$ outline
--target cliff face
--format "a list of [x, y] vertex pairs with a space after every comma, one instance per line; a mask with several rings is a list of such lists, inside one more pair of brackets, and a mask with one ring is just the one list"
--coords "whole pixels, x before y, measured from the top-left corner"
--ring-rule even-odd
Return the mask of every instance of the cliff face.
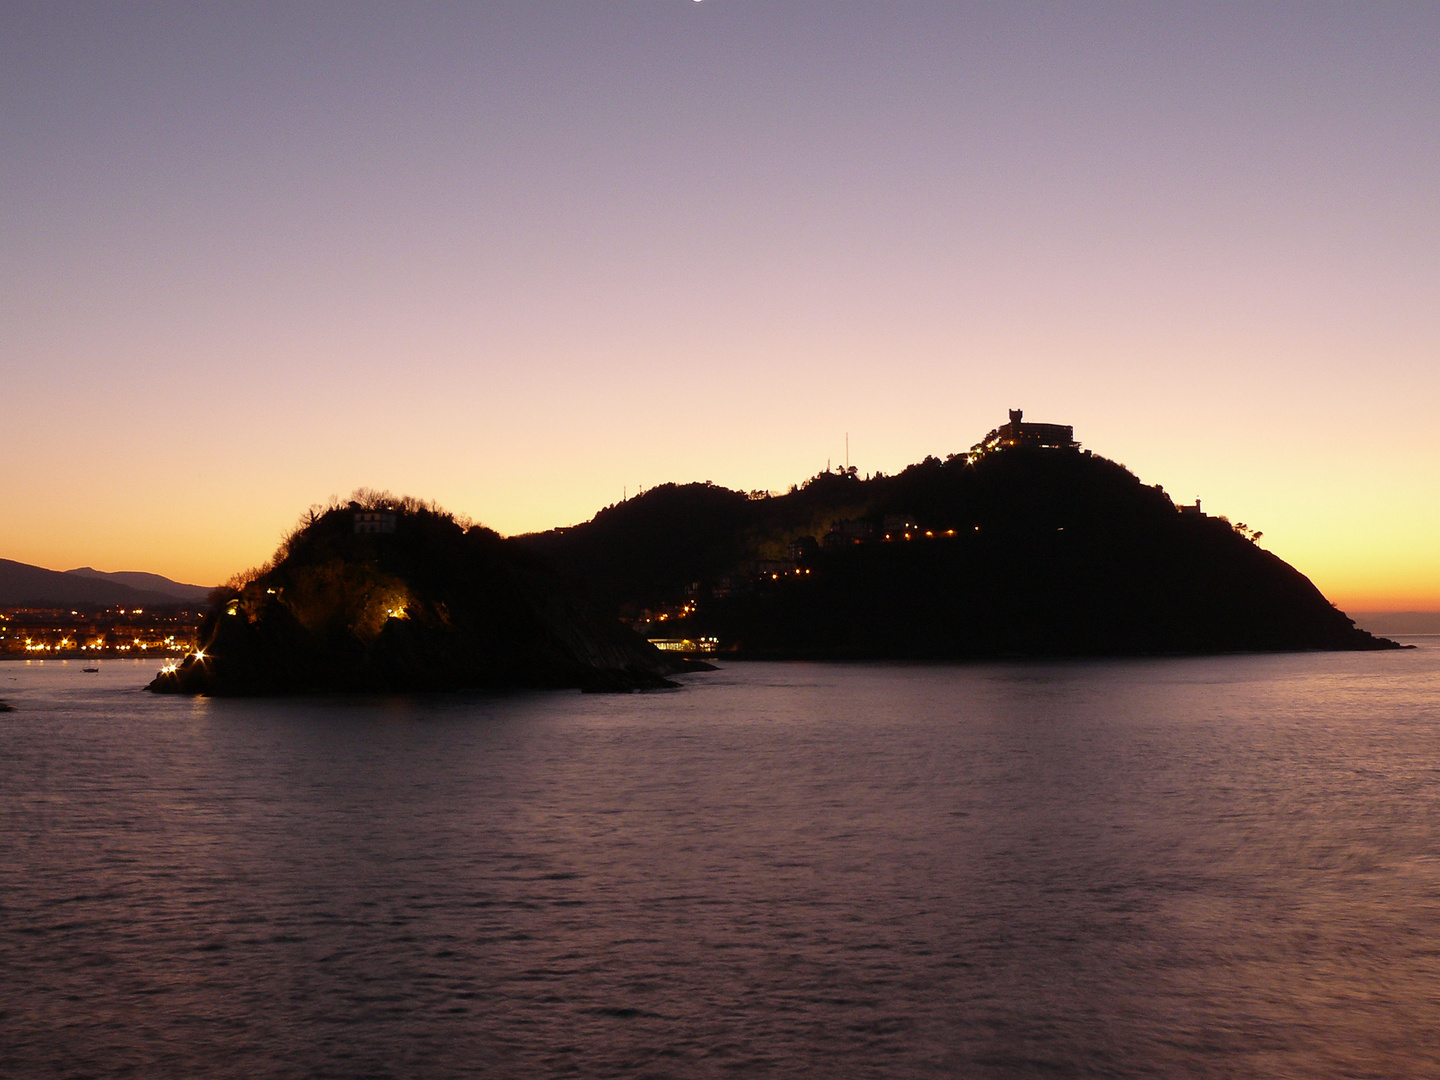
[[[827, 658], [1049, 656], [1391, 648], [1396, 645], [1360, 630], [1300, 573], [1222, 519], [1180, 512], [1159, 487], [1147, 487], [1120, 465], [1079, 451], [1019, 448], [986, 455], [977, 462], [928, 460], [898, 475], [869, 481], [825, 477], [790, 495], [740, 503], [705, 495], [712, 517], [724, 510], [729, 522], [709, 523], [705, 548], [689, 550], [684, 573], [701, 584], [693, 610], [673, 632], [718, 637], [744, 655]], [[661, 555], [636, 571], [622, 558], [612, 511], [607, 519], [530, 540], [562, 564], [586, 570], [597, 592], [650, 604], [657, 582], [686, 576], [667, 572]], [[820, 533], [839, 517], [873, 526], [874, 541], [813, 548], [794, 573], [747, 574], [744, 560], [780, 558], [797, 534]], [[649, 506], [626, 504], [636, 545], [663, 551], [646, 534], [661, 531], [673, 493]], [[914, 523], [884, 540], [886, 519]], [[694, 565], [697, 550], [710, 559], [698, 573]], [[674, 536], [680, 529], [664, 523], [663, 535]]]
[[250, 695], [326, 690], [414, 690], [459, 688], [564, 687], [618, 690], [672, 685], [665, 678], [676, 664], [616, 620], [597, 612], [531, 555], [480, 527], [463, 528], [446, 514], [412, 506], [392, 514], [393, 533], [356, 534], [353, 509], [335, 509], [317, 517], [285, 543], [272, 566], [239, 587], [221, 592], [200, 630], [201, 648], [174, 670], [163, 671], [149, 687], [156, 692]]

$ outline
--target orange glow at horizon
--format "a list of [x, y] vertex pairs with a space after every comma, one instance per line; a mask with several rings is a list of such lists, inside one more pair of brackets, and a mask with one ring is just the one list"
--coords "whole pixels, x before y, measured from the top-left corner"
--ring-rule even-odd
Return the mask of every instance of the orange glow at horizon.
[[862, 475], [966, 450], [1017, 406], [1036, 421], [1073, 424], [1078, 441], [1173, 496], [1248, 525], [1344, 610], [1440, 610], [1440, 200], [1440, 8], [1214, 9], [1162, 4], [1108, 15], [1075, 7], [1023, 13], [998, 5], [878, 5], [835, 4], [525, 4], [381, 13], [239, 9], [174, 21], [124, 7], [81, 16], [60, 4], [0, 9], [0, 82], [7, 88], [0, 212], [7, 239], [0, 280], [0, 427], [7, 449], [0, 557], [57, 569], [143, 570], [207, 585], [264, 562], [308, 506], [363, 486], [427, 498], [509, 535], [577, 523], [642, 486], [709, 480], [733, 488], [783, 491], [849, 454]]
[[[1302, 570], [1333, 603], [1347, 611], [1440, 610], [1440, 564], [1429, 538], [1440, 534], [1440, 511], [1408, 493], [1424, 480], [1398, 465], [1382, 483], [1371, 483], [1362, 475], [1352, 476], [1346, 497], [1316, 498], [1316, 492], [1336, 492], [1332, 461], [1318, 456], [1312, 472], [1298, 474], [1278, 463], [1264, 469], [1204, 449], [1181, 456], [1174, 447], [1157, 457], [1180, 482], [1166, 482], [1164, 473], [1134, 465], [1148, 455], [1132, 455], [1131, 466], [1145, 483], [1160, 482], [1178, 503], [1200, 497], [1207, 512], [1263, 530], [1261, 545]], [[89, 526], [91, 510], [56, 516], [59, 526], [51, 536], [32, 529], [8, 542], [5, 556], [59, 570], [87, 564], [108, 570], [144, 569], [186, 582], [214, 585], [270, 557], [283, 534], [294, 526], [306, 506], [361, 485], [330, 485], [338, 490], [310, 498], [298, 494], [289, 507], [257, 490], [250, 499], [180, 501], [171, 512], [183, 512], [184, 528], [173, 532], [144, 513], [127, 516], [122, 506], [104, 507], [112, 526], [100, 544]], [[547, 498], [520, 490], [512, 517], [483, 513], [463, 486], [452, 497], [437, 497], [441, 505], [511, 534], [586, 521], [609, 501], [580, 481], [567, 488], [557, 477], [553, 483], [537, 483]], [[926, 454], [914, 450], [909, 459], [891, 454], [875, 467], [891, 475]], [[814, 474], [797, 472], [789, 482], [766, 469], [768, 488], [780, 492]], [[649, 485], [714, 478], [694, 471], [671, 478], [652, 473]], [[742, 477], [719, 480], [744, 491], [764, 486]], [[963, 439], [929, 449], [939, 457], [963, 448]], [[397, 484], [393, 490], [431, 496]], [[1060, 422], [1074, 417], [1047, 413]], [[1105, 451], [1082, 439], [1097, 454]]]

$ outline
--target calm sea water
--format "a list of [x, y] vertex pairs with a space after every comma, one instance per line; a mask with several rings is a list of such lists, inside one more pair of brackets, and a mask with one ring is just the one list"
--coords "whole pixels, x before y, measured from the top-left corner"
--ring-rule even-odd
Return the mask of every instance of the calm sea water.
[[154, 664], [0, 663], [0, 695], [18, 708], [0, 717], [0, 1074], [7, 1076], [417, 1077], [505, 1076], [1440, 1077], [1440, 638], [1413, 652], [923, 667], [733, 664], [676, 692], [623, 696], [564, 694], [246, 701], [185, 700], [139, 692]]

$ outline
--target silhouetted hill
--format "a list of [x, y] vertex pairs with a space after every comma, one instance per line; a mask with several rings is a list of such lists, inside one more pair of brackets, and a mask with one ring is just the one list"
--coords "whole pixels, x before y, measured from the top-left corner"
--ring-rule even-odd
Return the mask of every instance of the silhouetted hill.
[[171, 602], [194, 603], [205, 601], [213, 589], [209, 587], [180, 583], [157, 574], [142, 572], [102, 572], [89, 567], [67, 570], [67, 574], [98, 580], [109, 581], [142, 591], [169, 597]]
[[[1182, 514], [1159, 487], [1146, 487], [1124, 467], [1085, 451], [1016, 447], [978, 458], [929, 459], [893, 477], [820, 476], [787, 495], [757, 499], [710, 485], [668, 486], [608, 509], [584, 525], [521, 539], [580, 577], [604, 602], [639, 607], [672, 606], [669, 634], [716, 636], [750, 656], [847, 658], [1200, 653], [1246, 650], [1393, 648], [1393, 644], [1355, 628], [1302, 574], [1256, 544], [1247, 529], [1195, 512]], [[790, 563], [791, 543], [810, 536], [810, 550]], [[824, 537], [832, 523], [844, 521], [849, 535]], [[687, 597], [692, 610], [673, 611]]]
[[709, 483], [663, 484], [637, 497], [602, 510], [589, 523], [515, 538], [517, 542], [548, 557], [555, 565], [584, 582], [602, 603], [650, 605], [676, 599], [690, 583], [742, 571], [747, 561], [759, 558], [785, 558], [790, 538], [823, 532], [832, 519], [867, 510], [880, 483], [823, 473], [786, 496], [757, 498]]
[[678, 595], [689, 581], [715, 574], [750, 555], [743, 531], [755, 517], [746, 495], [709, 484], [665, 484], [639, 497], [600, 511], [592, 521], [576, 528], [517, 538], [523, 546], [549, 557], [554, 564], [588, 583], [597, 598], [610, 605], [629, 600], [650, 602]]
[[121, 605], [138, 607], [175, 604], [179, 599], [170, 593], [148, 588], [139, 588], [108, 578], [96, 578], [72, 572], [59, 572], [0, 558], [0, 606], [58, 607], [76, 605]]
[[409, 690], [472, 687], [570, 687], [624, 689], [670, 685], [664, 677], [680, 666], [612, 617], [598, 613], [531, 553], [482, 527], [468, 526], [418, 501], [380, 495], [315, 514], [284, 542], [271, 564], [216, 594], [221, 600], [207, 616], [199, 633], [201, 648], [174, 671], [162, 672], [149, 688], [162, 692], [257, 694], [323, 690]]

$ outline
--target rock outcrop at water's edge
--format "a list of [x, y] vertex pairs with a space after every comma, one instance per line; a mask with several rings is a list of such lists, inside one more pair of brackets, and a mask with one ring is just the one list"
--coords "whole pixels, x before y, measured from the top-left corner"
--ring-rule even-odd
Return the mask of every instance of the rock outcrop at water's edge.
[[596, 612], [580, 594], [563, 583], [536, 557], [485, 528], [457, 522], [451, 515], [412, 500], [376, 496], [311, 515], [283, 545], [270, 565], [215, 592], [212, 608], [201, 626], [197, 650], [157, 676], [148, 688], [156, 692], [226, 695], [255, 695], [323, 691], [404, 691], [473, 688], [570, 688], [617, 691], [675, 686], [666, 677], [686, 668], [682, 661], [666, 656], [617, 620]]

